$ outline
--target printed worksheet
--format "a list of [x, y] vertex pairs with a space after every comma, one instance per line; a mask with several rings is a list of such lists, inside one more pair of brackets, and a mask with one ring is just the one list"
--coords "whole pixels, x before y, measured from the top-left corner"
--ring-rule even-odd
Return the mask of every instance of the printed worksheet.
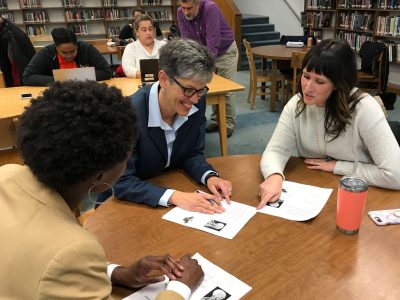
[[[240, 280], [209, 261], [198, 253], [197, 253], [192, 257], [198, 260], [199, 266], [200, 264], [205, 275], [203, 281], [191, 296], [189, 300], [202, 300], [211, 299], [226, 300], [224, 299], [234, 300], [239, 299], [249, 292], [252, 288]], [[165, 289], [168, 283], [168, 278], [163, 282], [149, 285], [123, 299], [124, 300], [146, 300], [155, 299], [157, 294], [161, 291]]]
[[258, 211], [258, 212], [296, 221], [304, 221], [316, 217], [320, 212], [326, 203], [332, 193], [332, 189], [322, 188], [314, 186], [301, 184], [289, 181], [283, 181], [282, 191], [280, 199], [273, 203], [269, 203], [263, 208]]
[[197, 229], [219, 236], [230, 239], [232, 239], [257, 212], [255, 207], [232, 201], [230, 205], [224, 200], [221, 201], [223, 207], [225, 208], [225, 212], [218, 214], [210, 215], [196, 212], [192, 212], [176, 207], [165, 214], [162, 218], [179, 224]]

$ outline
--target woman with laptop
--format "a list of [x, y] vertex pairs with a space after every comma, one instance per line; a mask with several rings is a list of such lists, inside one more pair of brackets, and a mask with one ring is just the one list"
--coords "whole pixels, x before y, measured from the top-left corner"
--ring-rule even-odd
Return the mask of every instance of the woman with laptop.
[[23, 80], [25, 85], [36, 86], [46, 86], [55, 81], [53, 75], [53, 70], [60, 69], [70, 69], [77, 68], [94, 67], [95, 73], [95, 79], [99, 81], [110, 79], [112, 75], [112, 71], [110, 66], [103, 56], [94, 46], [82, 41], [77, 41], [76, 35], [71, 31], [66, 28], [54, 28], [51, 33], [54, 43], [45, 47], [32, 58], [25, 70], [23, 74]]
[[124, 51], [122, 58], [122, 67], [124, 72], [127, 77], [139, 78], [141, 77], [140, 68], [140, 60], [147, 59], [158, 59], [159, 55], [159, 49], [166, 43], [163, 41], [161, 41], [154, 38], [154, 28], [152, 19], [146, 15], [141, 15], [136, 18], [134, 23], [135, 31], [137, 39], [136, 41], [127, 45]]

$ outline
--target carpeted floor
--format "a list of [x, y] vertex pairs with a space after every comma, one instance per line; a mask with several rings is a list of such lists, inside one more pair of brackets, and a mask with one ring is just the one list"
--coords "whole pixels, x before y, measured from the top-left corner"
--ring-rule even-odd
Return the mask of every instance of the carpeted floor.
[[[234, 133], [228, 140], [228, 151], [229, 155], [246, 154], [262, 154], [275, 128], [280, 115], [280, 110], [277, 112], [269, 112], [269, 98], [263, 100], [259, 97], [256, 98], [256, 106], [254, 110], [250, 110], [247, 102], [247, 98], [249, 81], [249, 71], [240, 71], [237, 72], [235, 81], [245, 86], [246, 90], [235, 93], [236, 117], [236, 127]], [[216, 133], [207, 133], [206, 138], [205, 153], [206, 157], [220, 156], [219, 136], [217, 131]], [[395, 109], [388, 111], [389, 115], [389, 120], [395, 120], [400, 121], [400, 99], [398, 99], [394, 105]], [[211, 111], [211, 107], [207, 105], [207, 118]], [[279, 109], [280, 104], [278, 103], [277, 108]]]

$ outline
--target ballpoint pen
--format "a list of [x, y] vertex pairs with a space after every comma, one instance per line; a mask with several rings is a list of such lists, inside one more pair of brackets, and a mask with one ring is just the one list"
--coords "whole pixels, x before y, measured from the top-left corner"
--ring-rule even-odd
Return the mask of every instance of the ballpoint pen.
[[[210, 198], [208, 198], [207, 201], [212, 205], [216, 205], [220, 206], [219, 205], [217, 202]], [[205, 194], [206, 193], [200, 190], [196, 190], [195, 192], [197, 193], [201, 193]]]

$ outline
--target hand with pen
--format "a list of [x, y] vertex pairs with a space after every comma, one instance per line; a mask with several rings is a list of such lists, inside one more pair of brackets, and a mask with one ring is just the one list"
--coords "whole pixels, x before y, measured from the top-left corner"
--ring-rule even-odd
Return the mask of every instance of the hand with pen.
[[183, 209], [190, 211], [194, 211], [207, 214], [221, 213], [225, 211], [221, 204], [221, 196], [217, 197], [214, 195], [203, 192], [186, 193], [186, 192], [175, 191], [171, 196], [169, 200], [169, 203], [173, 204]]
[[261, 199], [259, 204], [256, 209], [261, 209], [265, 206], [267, 202], [274, 202], [278, 200], [280, 198], [282, 190], [283, 177], [279, 174], [276, 173], [269, 176], [265, 181], [260, 184], [260, 195]]

